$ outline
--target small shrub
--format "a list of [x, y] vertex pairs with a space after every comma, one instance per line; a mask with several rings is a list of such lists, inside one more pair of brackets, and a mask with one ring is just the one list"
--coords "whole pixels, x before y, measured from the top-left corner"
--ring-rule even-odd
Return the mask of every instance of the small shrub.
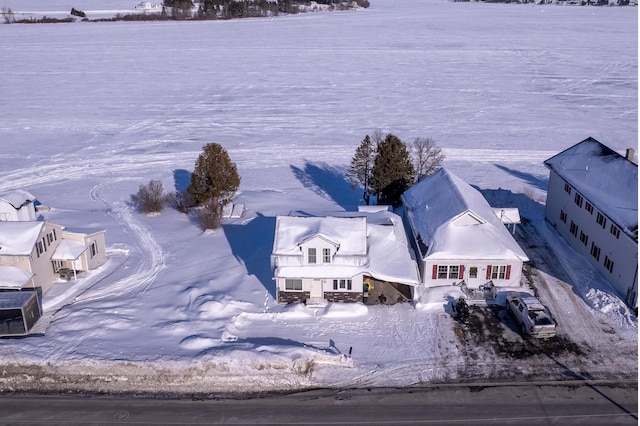
[[146, 185], [140, 185], [138, 192], [131, 195], [131, 201], [141, 213], [158, 213], [162, 211], [166, 202], [168, 201], [168, 196], [164, 194], [164, 190], [162, 182], [158, 180], [152, 180]]
[[222, 213], [222, 209], [218, 199], [213, 198], [204, 202], [198, 207], [194, 209], [196, 220], [203, 230], [212, 229], [216, 229], [220, 227]]
[[170, 197], [170, 201], [174, 208], [179, 211], [186, 214], [189, 210], [197, 205], [196, 201], [192, 194], [186, 191], [176, 191], [172, 197]]

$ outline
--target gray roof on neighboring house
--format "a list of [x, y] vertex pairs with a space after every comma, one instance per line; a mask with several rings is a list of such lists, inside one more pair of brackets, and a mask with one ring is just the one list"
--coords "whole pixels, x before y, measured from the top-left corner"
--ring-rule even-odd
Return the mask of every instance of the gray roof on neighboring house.
[[588, 201], [615, 223], [628, 235], [637, 240], [638, 218], [638, 165], [593, 138], [590, 137], [546, 160], [544, 164], [568, 183]]

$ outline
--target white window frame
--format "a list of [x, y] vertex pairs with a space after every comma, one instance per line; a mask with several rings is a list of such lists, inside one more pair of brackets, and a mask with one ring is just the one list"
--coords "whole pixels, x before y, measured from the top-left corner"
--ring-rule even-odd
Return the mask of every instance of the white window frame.
[[493, 265], [492, 268], [491, 275], [491, 279], [502, 279], [502, 280], [506, 279], [506, 265]]
[[459, 265], [450, 265], [449, 267], [448, 278], [451, 279], [458, 279], [459, 275]]
[[331, 252], [330, 248], [324, 248], [322, 249], [323, 263], [327, 264], [331, 263]]
[[48, 233], [47, 234], [47, 241], [49, 245], [56, 241], [56, 236], [55, 229], [53, 229]]
[[36, 244], [36, 248], [37, 256], [40, 257], [46, 250], [45, 251], [45, 246], [44, 239], [40, 240], [38, 240]]
[[302, 291], [302, 279], [298, 279], [288, 278], [286, 279], [285, 280], [285, 290], [288, 291]]
[[316, 248], [312, 247], [308, 248], [307, 257], [309, 265], [310, 264], [316, 264], [317, 262], [317, 252]]
[[446, 265], [438, 265], [437, 278], [438, 279], [447, 279], [448, 277], [448, 266]]

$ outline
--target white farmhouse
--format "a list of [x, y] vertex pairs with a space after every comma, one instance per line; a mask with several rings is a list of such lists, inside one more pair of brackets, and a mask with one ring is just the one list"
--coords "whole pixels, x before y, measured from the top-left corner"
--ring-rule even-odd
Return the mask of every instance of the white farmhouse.
[[637, 307], [638, 250], [638, 168], [632, 159], [621, 155], [592, 138], [588, 138], [550, 158], [544, 163], [550, 172], [545, 217], [576, 251], [584, 256], [592, 263], [626, 300], [631, 307]]
[[16, 190], [9, 193], [0, 195], [0, 221], [36, 221], [36, 211], [34, 203], [36, 199], [32, 194], [24, 190]]
[[519, 221], [519, 214], [512, 209], [493, 209], [480, 192], [446, 169], [441, 169], [416, 184], [402, 195], [406, 217], [413, 234], [423, 284], [427, 287], [446, 286], [463, 282], [470, 288], [478, 288], [492, 282], [495, 287], [507, 287], [520, 286], [523, 263], [529, 260], [504, 224]]
[[[61, 274], [67, 274], [74, 277], [79, 271], [85, 271], [96, 268], [104, 263], [106, 258], [104, 231], [98, 231], [90, 234], [65, 231], [64, 226], [42, 221], [7, 221], [0, 223], [0, 265], [20, 269], [34, 275], [29, 286], [41, 288], [43, 292], [48, 290]], [[8, 276], [0, 276], [0, 288], [6, 288], [10, 286]]]
[[393, 303], [412, 299], [412, 288], [420, 283], [412, 250], [408, 245], [401, 218], [388, 210], [379, 208], [353, 212], [334, 212], [330, 214], [312, 216], [301, 214], [276, 217], [274, 241], [271, 259], [277, 291], [277, 300], [282, 303], [300, 302], [318, 304], [325, 301], [337, 302]]

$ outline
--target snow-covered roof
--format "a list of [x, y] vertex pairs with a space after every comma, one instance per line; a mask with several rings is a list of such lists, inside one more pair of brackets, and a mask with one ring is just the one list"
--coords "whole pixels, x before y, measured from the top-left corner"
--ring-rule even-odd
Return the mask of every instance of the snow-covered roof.
[[521, 223], [521, 220], [518, 208], [495, 208], [494, 206], [493, 210], [495, 215], [500, 219], [502, 223], [507, 224], [517, 224]]
[[[350, 241], [354, 238], [358, 239], [357, 246], [363, 246], [367, 260], [364, 264], [342, 265], [333, 264], [309, 266], [280, 266], [277, 271], [279, 276], [294, 276], [308, 278], [320, 278], [331, 276], [336, 278], [351, 277], [361, 273], [369, 274], [376, 279], [410, 285], [418, 285], [420, 280], [412, 249], [410, 248], [401, 218], [386, 208], [373, 208], [362, 211], [323, 212], [311, 213], [296, 212], [293, 216], [277, 216], [276, 221], [276, 238], [274, 238], [274, 254], [279, 254], [275, 252], [279, 221], [289, 225], [293, 223], [298, 226], [305, 223], [312, 225], [315, 231], [317, 222], [323, 222], [323, 230], [333, 225], [339, 225], [331, 230], [336, 233], [327, 239], [341, 242], [339, 253], [343, 251], [343, 244], [355, 245], [356, 241]], [[284, 254], [301, 254], [297, 247], [293, 253], [289, 252]], [[352, 232], [355, 224], [358, 232]], [[315, 235], [312, 230], [308, 234]], [[300, 235], [308, 235], [301, 231]], [[309, 219], [304, 221], [296, 219]], [[296, 218], [291, 220], [286, 218]]]
[[64, 239], [60, 241], [60, 242], [53, 255], [51, 259], [54, 260], [58, 260], [62, 261], [67, 260], [74, 260], [78, 259], [87, 248], [84, 245], [84, 244], [78, 241], [68, 239]]
[[34, 275], [33, 273], [24, 270], [13, 266], [0, 265], [0, 289], [6, 290], [7, 289], [20, 289], [27, 285]]
[[18, 209], [23, 206], [23, 205], [36, 200], [36, 197], [27, 191], [25, 190], [15, 190], [5, 194], [0, 195], [0, 200], [5, 201], [10, 204], [16, 209]]
[[637, 238], [638, 216], [638, 166], [634, 163], [593, 138], [590, 137], [546, 160], [544, 164], [568, 183], [588, 201], [618, 225], [628, 235]]
[[419, 182], [405, 192], [402, 196], [410, 223], [419, 241], [419, 247], [424, 258], [447, 259], [513, 259], [528, 260], [526, 255], [513, 238], [481, 193], [452, 173], [443, 168]]
[[19, 256], [26, 256], [30, 255], [45, 223], [40, 221], [8, 222], [0, 221], [0, 255]]
[[367, 234], [366, 217], [331, 217], [287, 216], [276, 216], [276, 223], [273, 250], [274, 255], [301, 255], [299, 246], [313, 238], [320, 237], [325, 239], [339, 247], [337, 255], [346, 256], [363, 256], [367, 254]]

